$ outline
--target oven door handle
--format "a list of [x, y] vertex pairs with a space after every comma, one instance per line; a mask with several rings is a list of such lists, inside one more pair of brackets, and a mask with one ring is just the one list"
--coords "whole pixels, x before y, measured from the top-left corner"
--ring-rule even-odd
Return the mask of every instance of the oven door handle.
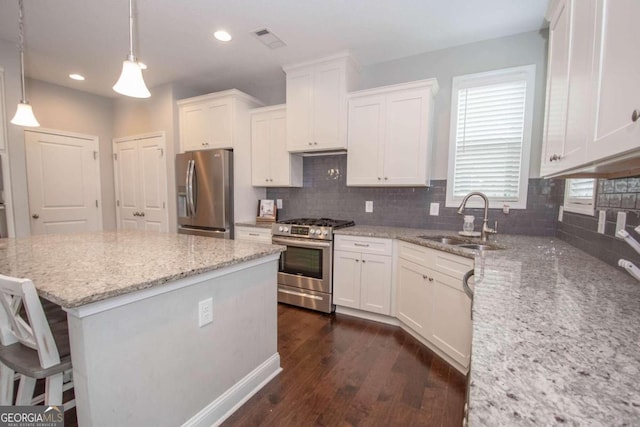
[[278, 289], [278, 292], [291, 295], [318, 300], [323, 300], [323, 297], [309, 294], [302, 292], [291, 291], [282, 289]]
[[310, 248], [330, 248], [332, 243], [327, 241], [320, 241], [322, 242], [316, 241], [315, 242], [309, 241], [301, 241], [303, 240], [275, 237], [271, 239], [273, 244], [278, 244]]

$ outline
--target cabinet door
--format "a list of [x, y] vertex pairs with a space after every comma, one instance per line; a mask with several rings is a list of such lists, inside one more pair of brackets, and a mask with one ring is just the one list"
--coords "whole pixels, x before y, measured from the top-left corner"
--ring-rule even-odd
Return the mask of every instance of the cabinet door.
[[252, 116], [251, 127], [251, 152], [252, 186], [267, 186], [271, 177], [271, 164], [270, 153], [271, 151], [269, 138], [270, 128], [270, 116], [267, 114], [256, 114]]
[[360, 308], [360, 293], [361, 271], [361, 254], [353, 252], [334, 251], [333, 296], [334, 300], [334, 304], [347, 307], [356, 308]]
[[384, 113], [385, 99], [383, 95], [352, 99], [349, 103], [348, 148], [349, 153], [347, 157], [347, 186], [370, 185], [380, 185], [382, 181], [384, 136]]
[[207, 119], [209, 123], [210, 131], [210, 135], [209, 140], [205, 148], [233, 148], [233, 132], [232, 125], [234, 100], [227, 98], [209, 102], [207, 105]]
[[597, 35], [598, 43], [596, 47], [599, 62], [595, 81], [596, 98], [595, 139], [589, 149], [589, 159], [600, 159], [637, 148], [640, 140], [640, 119], [634, 122], [632, 116], [634, 111], [640, 112], [640, 56], [638, 52], [637, 44], [640, 39], [640, 2], [636, 0], [598, 0], [598, 10], [601, 26]]
[[314, 74], [312, 134], [313, 138], [313, 149], [337, 149], [346, 148], [346, 97], [345, 68], [344, 64], [328, 64], [317, 66]]
[[432, 302], [430, 308], [431, 341], [447, 354], [463, 366], [467, 367], [469, 363], [472, 328], [471, 317], [471, 305], [470, 300], [461, 288], [461, 279], [442, 274], [431, 270], [427, 275], [435, 280], [431, 281]]
[[284, 109], [282, 111], [271, 113], [269, 124], [269, 138], [271, 174], [269, 185], [276, 186], [287, 186], [292, 185], [291, 176], [291, 154], [287, 151], [286, 142], [286, 113]]
[[303, 151], [307, 150], [313, 146], [312, 128], [313, 94], [313, 88], [314, 82], [312, 68], [304, 68], [287, 73], [286, 83], [287, 125], [287, 145], [288, 151]]
[[562, 158], [564, 145], [567, 107], [570, 39], [570, 19], [571, 9], [570, 0], [562, 0], [558, 3], [550, 22], [549, 30], [550, 36], [548, 59], [547, 89], [545, 114], [544, 141], [541, 162], [541, 174], [547, 174], [552, 173], [561, 168], [558, 158]]
[[425, 338], [430, 339], [429, 311], [431, 303], [431, 295], [429, 285], [428, 276], [429, 270], [423, 267], [403, 259], [398, 259], [397, 296], [397, 318]]
[[387, 98], [384, 158], [383, 183], [389, 185], [426, 185], [428, 180], [427, 169], [428, 162], [429, 122], [432, 114], [429, 90], [408, 90], [389, 94]]
[[391, 288], [392, 266], [391, 257], [385, 256], [362, 254], [360, 285], [361, 290], [360, 295], [360, 309], [386, 315], [390, 315], [391, 301]]
[[207, 144], [211, 143], [209, 112], [206, 103], [202, 103], [183, 105], [180, 109], [180, 143], [182, 151], [197, 150], [207, 148]]

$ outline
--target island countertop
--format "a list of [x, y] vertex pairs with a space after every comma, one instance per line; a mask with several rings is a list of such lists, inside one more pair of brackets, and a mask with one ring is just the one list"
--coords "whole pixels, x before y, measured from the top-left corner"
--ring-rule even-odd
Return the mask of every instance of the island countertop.
[[455, 231], [369, 226], [356, 226], [337, 230], [337, 234], [397, 239], [469, 257], [475, 257], [475, 290], [473, 308], [473, 338], [470, 375], [469, 424], [473, 426], [602, 425], [636, 425], [640, 417], [640, 322], [640, 284], [623, 271], [615, 268], [556, 238], [497, 234], [490, 239], [506, 249], [478, 253], [423, 239], [421, 235], [457, 235]]
[[41, 296], [66, 308], [71, 308], [163, 284], [178, 279], [199, 274], [270, 255], [279, 253], [284, 250], [282, 246], [234, 241], [189, 235], [136, 231], [112, 231], [61, 235], [43, 235], [13, 239], [0, 239], [0, 274], [31, 279]]

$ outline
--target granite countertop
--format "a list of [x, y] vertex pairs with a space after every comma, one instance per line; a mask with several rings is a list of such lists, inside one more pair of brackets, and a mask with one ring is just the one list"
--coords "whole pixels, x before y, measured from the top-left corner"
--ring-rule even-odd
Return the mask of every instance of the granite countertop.
[[115, 231], [61, 235], [44, 235], [15, 239], [0, 239], [0, 273], [11, 276], [28, 278], [32, 280], [41, 296], [66, 308], [71, 308], [139, 290], [163, 284], [167, 282], [278, 253], [285, 249], [283, 246], [243, 242], [180, 234], [131, 231]]
[[[487, 251], [475, 255], [475, 291], [473, 311], [473, 338], [470, 377], [469, 422], [471, 426], [606, 425], [638, 425], [640, 415], [640, 284], [627, 274], [555, 238], [499, 235], [490, 238], [507, 249]], [[418, 235], [454, 235], [456, 232], [383, 227], [355, 226], [335, 233], [377, 237], [395, 238], [435, 248], [438, 243], [417, 239]]]

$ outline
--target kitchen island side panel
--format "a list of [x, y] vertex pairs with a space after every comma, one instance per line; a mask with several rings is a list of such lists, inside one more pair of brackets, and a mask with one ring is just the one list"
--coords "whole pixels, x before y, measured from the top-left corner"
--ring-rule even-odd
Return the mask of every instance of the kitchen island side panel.
[[[277, 352], [277, 316], [276, 285], [277, 261], [269, 261], [165, 293], [81, 318], [69, 313], [69, 320], [79, 425], [105, 426], [116, 425], [140, 425], [173, 426], [183, 424], [222, 396], [242, 379], [254, 372], [268, 360], [279, 360]], [[198, 327], [198, 302], [208, 298], [213, 299], [213, 323]], [[222, 406], [228, 410], [241, 401], [244, 395], [234, 401], [225, 400]], [[279, 363], [271, 365], [270, 377], [279, 372]], [[264, 378], [257, 381], [257, 387]]]

